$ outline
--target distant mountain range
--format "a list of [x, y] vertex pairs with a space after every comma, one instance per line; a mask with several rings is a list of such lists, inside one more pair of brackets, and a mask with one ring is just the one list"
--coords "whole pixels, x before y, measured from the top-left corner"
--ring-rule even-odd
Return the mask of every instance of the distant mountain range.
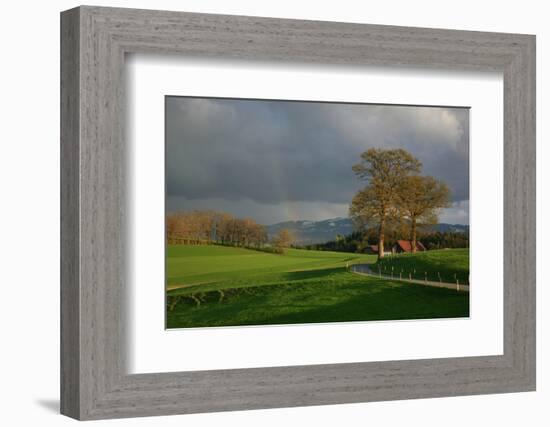
[[[295, 243], [302, 244], [324, 243], [335, 239], [337, 235], [347, 235], [353, 233], [353, 226], [352, 221], [348, 218], [341, 218], [336, 218], [319, 221], [309, 221], [305, 220], [293, 221], [288, 221], [266, 226], [267, 232], [270, 239], [274, 236], [282, 229], [287, 229], [293, 232], [295, 236]], [[451, 232], [469, 232], [469, 225], [439, 223], [428, 227], [430, 231]]]

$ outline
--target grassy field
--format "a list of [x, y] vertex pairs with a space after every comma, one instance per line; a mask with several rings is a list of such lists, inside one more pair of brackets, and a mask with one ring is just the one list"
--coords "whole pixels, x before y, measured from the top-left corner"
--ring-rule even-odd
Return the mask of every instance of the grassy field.
[[469, 315], [469, 298], [467, 293], [357, 275], [347, 271], [346, 265], [353, 263], [375, 263], [376, 256], [348, 253], [289, 249], [284, 256], [237, 248], [217, 246], [182, 246], [168, 246], [167, 257], [167, 328], [218, 326], [280, 324], [352, 321], [463, 317]]
[[434, 250], [412, 254], [402, 254], [384, 258], [372, 267], [373, 271], [377, 272], [379, 265], [383, 274], [391, 274], [393, 268], [394, 275], [398, 276], [401, 271], [404, 278], [408, 276], [410, 272], [413, 278], [424, 280], [426, 273], [428, 280], [439, 281], [439, 276], [441, 276], [441, 281], [455, 283], [457, 278], [461, 284], [469, 284], [469, 249], [446, 249], [442, 250]]
[[182, 287], [191, 287], [200, 286], [201, 291], [213, 289], [262, 285], [274, 283], [278, 283], [283, 280], [294, 279], [313, 271], [330, 268], [345, 267], [347, 263], [371, 263], [376, 260], [376, 256], [350, 253], [319, 251], [310, 251], [294, 249], [288, 249], [285, 255], [272, 254], [246, 249], [213, 245], [195, 246], [174, 245], [168, 247], [167, 256], [168, 290], [173, 290]]

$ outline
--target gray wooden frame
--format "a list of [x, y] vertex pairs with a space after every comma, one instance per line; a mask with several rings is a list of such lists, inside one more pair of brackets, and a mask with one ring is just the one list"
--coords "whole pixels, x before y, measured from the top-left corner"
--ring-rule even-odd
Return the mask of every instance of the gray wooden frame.
[[[156, 11], [91, 7], [84, 6], [61, 13], [61, 413], [79, 419], [93, 419], [300, 406], [489, 393], [528, 391], [535, 389], [535, 36], [477, 32]], [[196, 57], [235, 58], [352, 65], [365, 64], [424, 67], [455, 70], [488, 70], [504, 73], [504, 355], [493, 356], [204, 371], [127, 375], [125, 368], [125, 218], [124, 57], [129, 52], [169, 53]]]

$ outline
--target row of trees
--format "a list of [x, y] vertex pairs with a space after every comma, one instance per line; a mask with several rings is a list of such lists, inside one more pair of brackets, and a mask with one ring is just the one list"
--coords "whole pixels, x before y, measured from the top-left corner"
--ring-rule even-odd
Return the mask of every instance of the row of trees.
[[288, 229], [281, 229], [268, 245], [268, 235], [265, 227], [250, 218], [237, 218], [228, 213], [209, 210], [204, 211], [196, 210], [174, 213], [166, 216], [166, 229], [168, 244], [217, 244], [269, 250], [270, 252], [283, 253], [285, 249], [291, 246], [294, 240], [293, 234]]
[[[322, 243], [305, 245], [304, 249], [362, 253], [369, 251], [371, 245], [377, 244], [378, 240], [377, 228], [370, 228], [366, 230], [357, 231], [345, 236], [337, 236], [334, 240]], [[428, 249], [459, 248], [465, 248], [469, 247], [469, 235], [465, 232], [433, 232], [419, 231], [418, 240]], [[385, 239], [385, 244], [389, 247], [393, 246], [403, 235], [399, 228], [390, 228], [386, 230]]]
[[421, 237], [420, 239], [424, 245], [428, 249], [460, 248], [465, 248], [469, 247], [469, 236], [467, 233], [451, 232], [434, 232]]
[[193, 210], [195, 211], [181, 212], [168, 215], [166, 219], [166, 228], [168, 243], [175, 244], [204, 244], [215, 243], [228, 245], [259, 248], [266, 243], [268, 239], [266, 230], [264, 226], [259, 224], [250, 218], [237, 218], [225, 212]]
[[421, 176], [422, 163], [407, 151], [402, 149], [392, 149], [388, 150], [372, 148], [362, 153], [360, 163], [353, 166], [353, 170], [357, 177], [366, 182], [366, 186], [355, 195], [350, 206], [349, 213], [357, 228], [364, 231], [374, 226], [377, 230], [378, 258], [382, 258], [384, 254], [384, 248], [387, 229], [407, 226], [413, 252], [415, 253], [419, 227], [438, 222], [438, 209], [450, 206], [450, 192], [448, 187], [445, 183], [430, 176]]

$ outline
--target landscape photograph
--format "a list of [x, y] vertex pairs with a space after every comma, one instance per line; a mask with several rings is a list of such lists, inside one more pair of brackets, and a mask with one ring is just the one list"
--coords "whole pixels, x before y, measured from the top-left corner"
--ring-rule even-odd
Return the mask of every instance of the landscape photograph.
[[467, 107], [422, 106], [199, 97], [165, 96], [165, 314], [166, 329], [460, 318], [470, 316], [469, 236], [469, 111]]

